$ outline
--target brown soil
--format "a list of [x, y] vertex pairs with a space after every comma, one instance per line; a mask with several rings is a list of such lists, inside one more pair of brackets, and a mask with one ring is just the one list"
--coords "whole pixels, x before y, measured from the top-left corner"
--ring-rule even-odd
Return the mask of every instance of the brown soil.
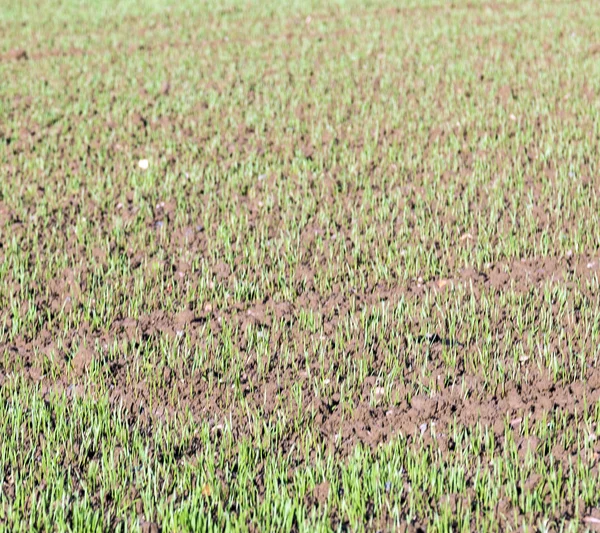
[[[92, 186], [82, 176], [80, 191], [64, 195], [48, 209], [49, 228], [57, 224], [65, 236], [58, 243], [71, 260], [54, 278], [29, 286], [36, 308], [46, 310], [51, 318], [38, 329], [0, 346], [0, 385], [17, 374], [38, 385], [45, 395], [63, 392], [70, 396], [99, 393], [89, 376], [98, 367], [112, 404], [125, 406], [133, 421], [150, 424], [188, 411], [198, 422], [209, 422], [216, 432], [230, 422], [236, 439], [253, 431], [231, 390], [237, 378], [248, 409], [269, 421], [297, 412], [293, 386], [300, 385], [306, 423], [317, 432], [321, 443], [341, 461], [360, 443], [374, 449], [400, 435], [437, 446], [443, 454], [453, 450], [445, 429], [457, 422], [470, 428], [479, 422], [501, 439], [507, 423], [516, 429], [526, 418], [536, 422], [558, 410], [580, 422], [584, 405], [600, 401], [600, 367], [589, 365], [578, 379], [555, 379], [524, 339], [516, 339], [513, 319], [506, 309], [490, 323], [496, 354], [507, 354], [516, 343], [524, 347], [521, 359], [506, 355], [503, 364], [525, 376], [519, 381], [491, 382], [474, 363], [484, 339], [451, 337], [434, 305], [453, 299], [467, 313], [484, 313], [484, 296], [525, 295], [556, 286], [594, 302], [600, 264], [598, 251], [500, 261], [466, 268], [458, 253], [476, 245], [477, 231], [457, 233], [449, 252], [428, 241], [410, 214], [426, 200], [427, 170], [416, 168], [401, 189], [383, 186], [373, 193], [376, 201], [393, 194], [399, 208], [408, 210], [408, 222], [381, 223], [375, 233], [383, 236], [381, 243], [365, 244], [364, 254], [351, 255], [362, 244], [355, 239], [370, 230], [354, 220], [356, 206], [363, 206], [364, 189], [348, 190], [338, 218], [325, 228], [317, 213], [300, 227], [296, 267], [285, 272], [293, 281], [294, 299], [287, 300], [279, 294], [236, 300], [219, 296], [234, 293], [236, 281], [244, 280], [260, 285], [262, 278], [277, 279], [277, 266], [271, 257], [258, 267], [242, 258], [243, 245], [235, 248], [233, 261], [226, 263], [224, 249], [212, 250], [222, 213], [211, 213], [208, 225], [180, 214], [175, 198], [153, 203], [152, 211], [141, 212], [140, 203], [126, 186], [107, 191], [102, 203], [88, 191]], [[152, 114], [155, 106], [165, 99], [179, 96], [177, 82], [165, 80], [155, 95], [140, 86], [138, 107], [118, 126], [111, 116], [54, 118], [42, 124], [32, 118], [32, 97], [15, 95], [10, 115], [25, 117], [16, 131], [0, 130], [0, 142], [6, 147], [3, 174], [19, 184], [21, 158], [35, 157], [36, 149], [50, 138], [65, 164], [53, 177], [57, 182], [82, 173], [86, 164], [103, 173], [124, 174], [131, 171], [132, 155], [147, 147], [161, 152], [155, 138], [175, 132], [197, 145], [207, 144], [214, 132], [195, 129], [184, 116]], [[184, 194], [197, 199], [198, 212], [214, 196], [230, 198], [232, 209], [245, 215], [251, 235], [261, 231], [273, 240], [279, 239], [291, 216], [280, 206], [265, 207], [269, 189], [276, 190], [278, 180], [289, 180], [319, 205], [339, 192], [343, 170], [334, 164], [321, 176], [294, 177], [291, 163], [298, 150], [309, 163], [343, 145], [356, 154], [363, 150], [362, 134], [342, 131], [313, 139], [307, 133], [256, 132], [238, 117], [240, 126], [223, 132], [223, 148], [213, 155], [225, 173], [245, 158], [270, 155], [282, 164], [280, 175], [265, 174], [250, 193], [230, 190], [219, 182], [212, 191], [185, 184]], [[126, 258], [133, 270], [165, 284], [167, 293], [176, 295], [177, 310], [164, 310], [157, 295], [147, 295], [148, 306], [135, 316], [122, 315], [98, 327], [84, 320], [58, 347], [55, 319], [78, 308], [92, 294], [98, 277], [110, 286], [109, 260], [117, 255]], [[429, 316], [410, 316], [396, 341], [397, 357], [405, 358], [390, 398], [381, 386], [390, 354], [387, 344], [369, 344], [363, 331], [341, 347], [337, 360], [335, 334], [347, 322], [370, 316], [384, 304], [393, 309], [402, 302], [419, 303], [429, 299]], [[369, 271], [368, 256], [392, 243], [403, 224], [409, 224], [415, 240], [431, 246], [444, 274], [434, 279], [405, 279], [398, 273], [383, 281]], [[154, 368], [158, 376], [134, 375], [135, 355], [147, 343], [155, 345], [166, 339], [175, 346], [194, 346], [214, 357], [218, 350], [206, 340], [208, 330], [216, 340], [226, 328], [232, 332], [233, 350], [244, 363], [241, 376], [222, 369], [214, 359], [197, 370], [185, 350], [175, 364]], [[456, 184], [459, 198], [478, 160], [506, 161], [508, 154], [476, 152], [467, 145], [473, 124], [451, 125], [442, 119], [429, 132], [424, 154], [444, 148], [457, 132], [466, 142], [456, 156], [457, 173], [441, 175], [440, 185]], [[20, 212], [11, 198], [0, 198], [0, 226], [28, 251], [32, 234], [49, 237], [26, 216], [54, 184], [46, 182], [27, 190]], [[340, 365], [368, 354], [370, 367], [350, 412], [340, 407], [343, 382], [331, 379], [317, 398], [313, 386], [321, 371], [319, 349], [327, 353], [326, 368], [335, 376]], [[528, 146], [511, 161], [526, 169], [524, 189], [537, 198], [546, 183], [558, 179], [552, 162], [539, 163], [537, 146]], [[341, 273], [333, 287], [323, 288], [318, 279], [321, 268], [331, 262], [327, 242], [346, 242], [348, 255], [335, 260], [334, 268], [343, 273], [346, 264], [367, 273], [365, 285], [357, 289]], [[111, 234], [114, 217], [132, 224], [141, 217], [145, 234], [155, 240], [152, 250], [116, 243]], [[84, 214], [110, 242], [106, 248], [82, 246], [66, 232]], [[108, 162], [86, 161], [73, 151], [71, 137], [88, 120], [93, 128], [88, 153], [106, 148]], [[64, 51], [10, 51], [0, 61], [23, 61], [95, 53], [74, 48]], [[568, 316], [560, 320], [547, 348], [560, 354], [564, 337], [580, 336], [575, 320]], [[157, 43], [134, 48], [136, 53], [148, 55], [163, 49], [224, 45], [222, 38], [206, 41]], [[536, 207], [533, 216], [541, 229], [576, 228], [579, 215], [564, 220]], [[257, 331], [266, 338], [276, 361], [262, 369], [248, 336]], [[508, 113], [518, 97], [517, 89], [506, 83], [491, 95]], [[405, 171], [381, 158], [370, 162], [373, 181]], [[406, 140], [406, 131], [389, 125], [382, 131], [381, 151]], [[358, 29], [304, 33], [303, 37], [315, 40], [360, 34]], [[319, 118], [319, 110], [303, 106], [285, 111], [310, 124]], [[482, 213], [488, 208], [486, 184], [478, 189], [470, 209]], [[215, 300], [197, 302], [192, 297], [207, 278]], [[321, 324], [318, 335], [302, 324], [301, 314], [311, 311]], [[308, 503], [325, 501], [330, 487], [324, 481], [313, 490]], [[269, 34], [259, 42], [273, 47], [299, 36]], [[593, 187], [593, 166], [581, 164], [581, 187]], [[556, 111], [556, 116], [541, 118], [531, 125], [538, 134], [550, 119], [579, 120]], [[292, 451], [299, 437], [291, 428], [282, 442], [282, 452]], [[224, 95], [231, 80], [208, 81], [206, 88]], [[6, 281], [14, 295], [21, 290], [19, 280], [9, 271]], [[164, 155], [165, 165], [174, 172], [181, 170], [173, 153]], [[495, 222], [500, 229], [512, 223], [508, 213], [500, 212]], [[556, 450], [555, 459], [567, 463], [574, 450]], [[208, 117], [208, 102], [200, 102], [195, 119]], [[106, 349], [116, 344], [130, 348], [109, 358]], [[413, 380], [417, 365], [423, 376], [420, 391]], [[442, 202], [431, 206], [432, 217], [445, 212]], [[103, 145], [101, 131], [113, 131], [110, 143]], [[450, 368], [444, 360], [449, 353], [456, 355], [456, 365]], [[523, 440], [518, 446], [523, 453], [536, 443]], [[123, 50], [102, 50], [97, 55], [119, 55]], [[47, 369], [50, 358], [58, 376], [54, 379]], [[144, 531], [158, 531], [156, 524], [143, 523]], [[580, 349], [597, 350], [582, 338]], [[2, 243], [0, 257], [6, 258], [8, 243]], [[515, 4], [508, 2], [493, 9], [512, 9]], [[499, 130], [485, 133], [496, 137], [507, 133]], [[4, 313], [8, 329], [13, 317]], [[381, 94], [373, 81], [374, 98]], [[248, 92], [249, 106], [257, 95]], [[214, 116], [215, 123], [231, 117]], [[47, 249], [47, 258], [60, 250]], [[203, 258], [201, 266], [189, 258]], [[136, 291], [132, 283], [123, 292]], [[281, 74], [274, 69], [264, 76]], [[594, 450], [600, 455], [600, 439]]]

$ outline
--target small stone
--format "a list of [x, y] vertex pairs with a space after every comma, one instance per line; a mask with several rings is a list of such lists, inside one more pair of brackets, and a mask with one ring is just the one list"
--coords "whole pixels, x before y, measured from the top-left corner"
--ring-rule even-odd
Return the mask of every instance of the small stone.
[[583, 522], [591, 524], [600, 524], [600, 519], [592, 516], [587, 516], [583, 518]]

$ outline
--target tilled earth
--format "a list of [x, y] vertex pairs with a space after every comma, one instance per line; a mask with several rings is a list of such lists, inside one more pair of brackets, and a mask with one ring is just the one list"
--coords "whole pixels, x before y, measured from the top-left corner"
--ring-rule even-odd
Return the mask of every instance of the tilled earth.
[[[50, 4], [29, 15], [9, 9], [0, 21], [0, 167], [0, 381], [4, 413], [12, 418], [19, 404], [47, 411], [54, 432], [57, 414], [70, 417], [75, 436], [57, 453], [69, 473], [68, 490], [104, 515], [104, 528], [135, 524], [148, 530], [196, 528], [168, 522], [169, 509], [150, 502], [145, 478], [130, 478], [122, 497], [108, 496], [89, 480], [91, 466], [109, 452], [97, 447], [82, 455], [86, 421], [77, 418], [79, 402], [97, 402], [146, 445], [170, 506], [192, 501], [193, 485], [177, 479], [184, 468], [197, 468], [203, 495], [218, 527], [229, 514], [253, 530], [276, 528], [239, 503], [244, 442], [258, 454], [249, 461], [256, 505], [273, 505], [269, 457], [286, 458], [284, 483], [298, 491], [300, 510], [290, 529], [301, 529], [318, 515], [334, 529], [442, 529], [445, 512], [452, 528], [598, 527], [600, 486], [585, 484], [598, 477], [600, 405], [599, 215], [598, 184], [600, 10], [591, 2], [413, 4], [399, 8], [385, 4], [276, 8], [245, 6], [211, 10], [191, 4], [168, 10], [156, 2], [140, 15], [130, 6], [120, 15], [66, 8], [44, 25]], [[21, 434], [11, 422], [3, 425], [4, 438], [22, 445], [25, 455], [3, 461], [1, 521], [13, 527], [37, 506], [51, 516], [52, 496], [37, 495], [19, 505], [19, 477], [44, 478], [43, 447], [53, 439], [25, 421]], [[400, 445], [395, 485], [381, 477], [353, 503], [342, 471], [364, 452], [366, 464], [388, 464]], [[316, 475], [302, 488], [293, 480], [322, 461], [339, 465], [339, 480]], [[180, 437], [173, 456], [160, 449], [162, 430], [186, 435], [196, 427], [205, 437]], [[201, 449], [208, 444], [228, 449], [209, 477]], [[441, 475], [435, 487], [410, 461], [432, 471], [462, 471], [462, 486]], [[481, 494], [478, 480], [487, 475], [497, 485], [490, 501]], [[516, 480], [494, 462], [497, 455], [519, 467]], [[76, 529], [74, 510], [64, 521]]]

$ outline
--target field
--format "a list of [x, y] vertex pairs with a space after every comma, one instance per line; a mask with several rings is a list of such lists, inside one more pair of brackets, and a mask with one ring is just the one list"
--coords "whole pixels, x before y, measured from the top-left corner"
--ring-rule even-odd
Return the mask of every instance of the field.
[[576, 531], [600, 529], [600, 6], [594, 1], [377, 0], [261, 2], [225, 1], [101, 0], [0, 0], [0, 531], [78, 531]]

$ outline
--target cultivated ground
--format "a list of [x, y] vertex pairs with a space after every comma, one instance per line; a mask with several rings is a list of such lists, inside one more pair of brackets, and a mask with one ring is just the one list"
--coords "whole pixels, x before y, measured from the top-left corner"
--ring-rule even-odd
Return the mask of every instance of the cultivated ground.
[[471, 1], [223, 2], [0, 0], [0, 530], [223, 531], [582, 530], [600, 525], [600, 175], [600, 6], [594, 1]]

